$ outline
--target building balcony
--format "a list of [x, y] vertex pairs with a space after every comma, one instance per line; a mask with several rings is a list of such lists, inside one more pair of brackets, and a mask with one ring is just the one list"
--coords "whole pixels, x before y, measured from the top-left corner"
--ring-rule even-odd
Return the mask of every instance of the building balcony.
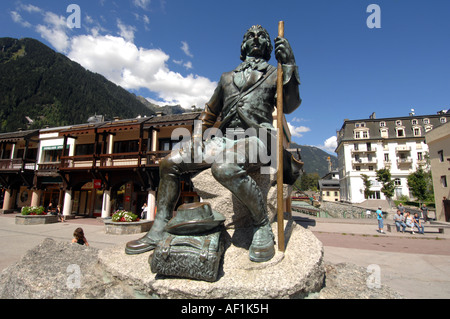
[[21, 171], [27, 170], [34, 171], [36, 167], [36, 160], [28, 159], [1, 159], [0, 162], [0, 171], [23, 172]]
[[367, 149], [352, 149], [351, 153], [353, 154], [351, 155], [356, 154], [362, 154], [375, 153], [376, 151], [376, 147], [373, 146]]
[[408, 166], [412, 165], [412, 161], [413, 162], [411, 158], [400, 158], [402, 159], [397, 159], [397, 166]]
[[375, 165], [377, 164], [377, 160], [375, 159], [370, 159], [372, 160], [366, 159], [352, 159], [352, 164], [355, 165]]
[[409, 152], [411, 151], [411, 147], [409, 146], [398, 146], [394, 149], [396, 149], [396, 152]]
[[141, 152], [123, 153], [92, 155], [65, 156], [61, 157], [60, 171], [84, 170], [89, 169], [124, 169], [129, 168], [152, 167], [157, 167], [162, 159], [170, 153], [170, 151], [156, 151], [145, 153]]

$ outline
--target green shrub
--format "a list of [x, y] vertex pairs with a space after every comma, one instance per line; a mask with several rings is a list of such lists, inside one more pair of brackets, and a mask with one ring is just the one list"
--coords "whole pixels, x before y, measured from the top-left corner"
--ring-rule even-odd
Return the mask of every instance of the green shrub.
[[45, 210], [44, 212], [44, 207], [40, 206], [39, 207], [35, 206], [24, 206], [23, 208], [22, 206], [21, 213], [23, 215], [46, 215]]
[[139, 220], [137, 215], [127, 211], [122, 210], [118, 210], [120, 211], [117, 211], [113, 214], [112, 219], [113, 222], [131, 222]]

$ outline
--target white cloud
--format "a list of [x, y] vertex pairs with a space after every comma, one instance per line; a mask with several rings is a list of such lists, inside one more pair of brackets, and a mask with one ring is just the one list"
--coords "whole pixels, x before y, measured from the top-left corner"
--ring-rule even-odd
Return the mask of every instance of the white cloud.
[[130, 42], [133, 42], [134, 40], [134, 33], [136, 30], [136, 28], [135, 27], [123, 24], [121, 20], [119, 19], [117, 19], [117, 25], [119, 29], [119, 30], [118, 34], [124, 38], [126, 40]]
[[143, 9], [148, 9], [149, 3], [150, 5], [151, 0], [133, 0], [133, 3], [134, 5]]
[[188, 70], [193, 68], [192, 64], [193, 63], [189, 61], [183, 64], [183, 65], [187, 70], [188, 68]]
[[22, 4], [21, 3], [20, 8], [30, 13], [41, 12], [42, 12], [42, 9], [36, 6], [30, 4], [26, 5]]
[[152, 49], [138, 48], [132, 43], [123, 38], [109, 35], [104, 36], [98, 35], [86, 35], [74, 37], [72, 41], [71, 49], [68, 55], [71, 59], [79, 63], [91, 71], [99, 73], [115, 83], [127, 89], [140, 89], [145, 88], [157, 94], [162, 104], [179, 104], [185, 108], [189, 108], [193, 105], [200, 107], [204, 105], [213, 93], [216, 83], [204, 77], [191, 74], [185, 77], [168, 69], [167, 62], [170, 56], [159, 49]]
[[45, 39], [51, 43], [57, 50], [62, 52], [66, 52], [70, 44], [69, 38], [67, 32], [69, 29], [67, 25], [66, 17], [57, 15], [51, 12], [44, 12], [44, 22], [47, 24], [40, 24], [36, 26], [36, 31]]
[[[125, 25], [120, 19], [117, 20], [118, 36], [102, 28], [89, 16], [86, 21], [91, 27], [85, 30], [91, 34], [77, 35], [71, 34], [70, 29], [67, 25], [65, 17], [30, 5], [20, 7], [15, 11], [10, 12], [14, 22], [27, 26], [34, 27], [25, 22], [20, 15], [20, 10], [25, 10], [31, 13], [39, 13], [42, 17], [42, 22], [35, 27], [36, 31], [58, 51], [65, 53], [70, 58], [89, 70], [103, 75], [109, 80], [124, 88], [133, 90], [146, 89], [156, 94], [158, 101], [152, 101], [158, 104], [178, 104], [185, 108], [190, 109], [192, 105], [203, 107], [213, 93], [217, 83], [199, 75], [191, 74], [184, 76], [179, 73], [170, 70], [167, 64], [170, 56], [160, 49], [149, 49], [138, 47], [133, 43], [136, 30], [134, 26]], [[151, 2], [147, 0], [135, 0], [134, 4], [145, 9]], [[187, 43], [182, 41], [182, 49], [188, 56], [192, 56]], [[181, 60], [176, 62], [188, 69], [192, 69], [192, 63]], [[146, 15], [143, 23], [148, 24], [149, 20]]]
[[15, 23], [19, 23], [20, 24], [24, 27], [26, 27], [28, 28], [33, 26], [28, 22], [24, 20], [20, 14], [16, 11], [11, 11], [10, 14], [12, 19]]
[[301, 137], [304, 135], [301, 133], [305, 133], [310, 131], [310, 128], [303, 126], [294, 126], [290, 123], [289, 122], [287, 123], [292, 136], [297, 137]]
[[193, 56], [193, 55], [190, 51], [188, 43], [184, 41], [180, 42], [182, 43], [181, 50], [188, 56], [192, 58]]
[[337, 138], [336, 136], [332, 136], [325, 140], [325, 141], [323, 145], [318, 147], [328, 152], [330, 152], [334, 153], [335, 150], [337, 146]]

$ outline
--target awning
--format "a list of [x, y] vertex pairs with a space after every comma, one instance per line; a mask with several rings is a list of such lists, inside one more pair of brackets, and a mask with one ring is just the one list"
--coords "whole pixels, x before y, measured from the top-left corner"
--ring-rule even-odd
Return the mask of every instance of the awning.
[[[42, 147], [42, 150], [61, 150], [63, 149], [63, 145], [53, 145], [51, 146], [46, 146]], [[69, 146], [68, 144], [66, 148], [67, 148], [68, 150]]]

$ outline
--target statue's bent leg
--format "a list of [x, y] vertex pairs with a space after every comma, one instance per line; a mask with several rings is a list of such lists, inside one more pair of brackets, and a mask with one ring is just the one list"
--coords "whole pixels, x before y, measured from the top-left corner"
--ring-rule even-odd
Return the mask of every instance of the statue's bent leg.
[[254, 233], [252, 243], [249, 249], [249, 254], [250, 260], [257, 262], [264, 262], [269, 260], [275, 255], [274, 241], [274, 237], [268, 217], [267, 206], [259, 187], [243, 168], [244, 164], [228, 163], [214, 163], [211, 168], [213, 176], [225, 187], [231, 191], [248, 209], [253, 220], [254, 228]]
[[140, 239], [128, 242], [124, 251], [128, 254], [138, 254], [153, 250], [162, 238], [165, 226], [170, 219], [180, 194], [179, 182], [181, 173], [180, 173], [178, 165], [173, 161], [171, 157], [165, 157], [160, 164], [160, 180], [158, 192], [157, 207], [157, 213], [152, 227], [148, 233]]

